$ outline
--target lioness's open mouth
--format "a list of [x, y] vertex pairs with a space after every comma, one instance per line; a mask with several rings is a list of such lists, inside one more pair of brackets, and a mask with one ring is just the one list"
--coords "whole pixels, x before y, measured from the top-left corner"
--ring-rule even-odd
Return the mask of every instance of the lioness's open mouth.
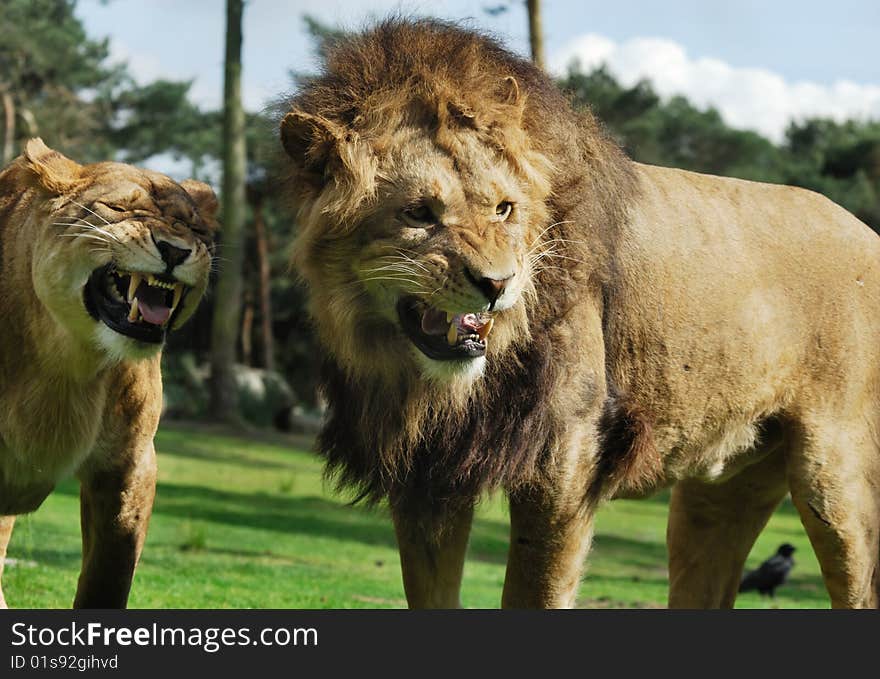
[[180, 305], [190, 288], [168, 276], [116, 270], [115, 266], [109, 264], [93, 272], [84, 288], [84, 299], [86, 307], [90, 314], [116, 332], [140, 341], [150, 343], [160, 343], [164, 341], [166, 332]]
[[473, 359], [485, 355], [488, 337], [494, 322], [493, 317], [483, 313], [466, 313], [454, 314], [429, 306], [417, 298], [409, 297], [400, 300], [397, 305], [397, 312], [404, 332], [417, 348], [428, 357], [435, 360]]

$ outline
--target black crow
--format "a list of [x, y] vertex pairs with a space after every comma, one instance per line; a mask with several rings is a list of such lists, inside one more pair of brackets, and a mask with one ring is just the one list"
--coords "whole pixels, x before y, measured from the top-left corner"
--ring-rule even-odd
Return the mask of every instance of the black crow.
[[748, 572], [742, 579], [738, 592], [757, 590], [762, 596], [768, 594], [772, 599], [775, 589], [784, 583], [795, 562], [792, 555], [796, 548], [786, 542], [779, 547], [776, 554], [762, 563], [758, 569]]

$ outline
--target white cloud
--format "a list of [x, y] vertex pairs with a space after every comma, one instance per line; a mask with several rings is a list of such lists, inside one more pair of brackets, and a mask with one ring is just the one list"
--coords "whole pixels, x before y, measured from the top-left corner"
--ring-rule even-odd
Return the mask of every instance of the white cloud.
[[642, 79], [649, 79], [658, 93], [664, 97], [683, 95], [700, 108], [712, 106], [718, 109], [727, 123], [735, 127], [755, 130], [776, 141], [780, 141], [789, 122], [815, 116], [830, 117], [836, 120], [873, 118], [880, 119], [880, 85], [856, 83], [844, 80], [828, 85], [806, 82], [788, 82], [779, 75], [766, 69], [734, 67], [720, 60], [708, 58], [691, 58], [680, 44], [663, 38], [635, 38], [619, 43], [597, 34], [587, 34], [570, 42], [551, 56], [550, 67], [555, 74], [562, 74], [573, 61], [579, 61], [585, 71], [605, 63], [613, 75], [625, 86], [631, 86]]

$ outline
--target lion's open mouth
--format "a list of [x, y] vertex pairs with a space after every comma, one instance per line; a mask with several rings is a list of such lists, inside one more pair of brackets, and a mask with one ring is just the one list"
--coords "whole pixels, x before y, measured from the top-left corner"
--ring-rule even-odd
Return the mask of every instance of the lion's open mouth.
[[435, 360], [473, 359], [484, 355], [487, 347], [488, 337], [494, 322], [492, 317], [484, 313], [464, 313], [454, 314], [432, 307], [412, 296], [400, 300], [397, 305], [397, 312], [404, 332], [417, 348], [428, 357]]
[[189, 291], [188, 287], [169, 276], [119, 271], [111, 264], [93, 271], [84, 289], [84, 299], [86, 307], [90, 314], [116, 332], [140, 341], [150, 343], [160, 343], [164, 341], [167, 330], [180, 307], [181, 302]]

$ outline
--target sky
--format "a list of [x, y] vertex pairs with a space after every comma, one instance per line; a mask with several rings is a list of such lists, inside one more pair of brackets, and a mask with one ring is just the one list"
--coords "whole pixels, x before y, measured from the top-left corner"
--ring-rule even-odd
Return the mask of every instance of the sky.
[[[787, 122], [809, 116], [880, 118], [880, 63], [876, 51], [880, 41], [880, 2], [876, 0], [799, 1], [781, 0], [667, 0], [663, 2], [643, 0], [542, 0], [548, 68], [560, 75], [574, 59], [587, 68], [604, 63], [626, 86], [648, 77], [662, 97], [684, 94], [700, 107], [715, 106], [730, 125], [758, 131], [776, 141], [781, 141]], [[524, 0], [441, 0], [425, 1], [350, 0], [346, 2], [303, 0], [246, 0], [243, 51], [243, 96], [246, 109], [260, 110], [272, 99], [292, 88], [289, 72], [310, 72], [317, 63], [302, 17], [307, 13], [327, 24], [353, 29], [393, 12], [465, 20], [500, 37], [512, 50], [528, 55], [528, 35]], [[217, 0], [80, 0], [77, 11], [91, 37], [110, 37], [113, 59], [127, 61], [131, 71], [142, 84], [158, 78], [193, 80], [192, 99], [205, 108], [218, 108], [222, 99], [225, 1]], [[504, 4], [509, 10], [494, 16], [484, 10]]]

